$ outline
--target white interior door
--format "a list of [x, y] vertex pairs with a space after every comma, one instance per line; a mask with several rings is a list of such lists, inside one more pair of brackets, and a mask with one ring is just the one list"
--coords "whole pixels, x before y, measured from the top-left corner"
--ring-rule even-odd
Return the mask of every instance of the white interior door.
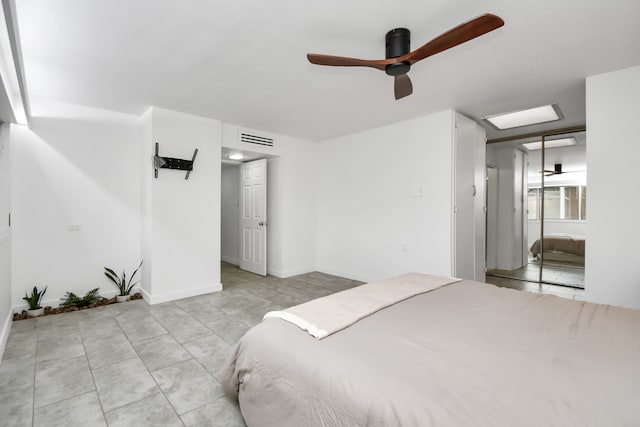
[[240, 268], [266, 277], [267, 263], [267, 163], [266, 158], [242, 164], [240, 170], [240, 255], [239, 264]]
[[454, 277], [475, 280], [475, 261], [474, 210], [474, 201], [477, 190], [475, 183], [475, 160], [474, 153], [476, 137], [476, 124], [471, 119], [457, 115], [456, 120], [456, 137], [454, 143], [454, 179], [455, 183], [454, 230]]
[[486, 133], [482, 127], [472, 120], [457, 113], [454, 146], [454, 188], [455, 196], [453, 232], [454, 232], [453, 270], [456, 277], [480, 281], [485, 281], [485, 231], [486, 215], [485, 211], [486, 161]]

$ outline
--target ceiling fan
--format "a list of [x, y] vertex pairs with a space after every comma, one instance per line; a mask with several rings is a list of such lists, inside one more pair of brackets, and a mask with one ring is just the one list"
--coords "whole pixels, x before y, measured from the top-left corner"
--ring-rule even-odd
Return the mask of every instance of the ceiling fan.
[[565, 173], [567, 173], [562, 171], [562, 164], [558, 163], [556, 163], [553, 170], [548, 170], [546, 169], [541, 172], [543, 172], [545, 176], [550, 177], [548, 176], [559, 175]]
[[390, 31], [386, 34], [386, 60], [370, 60], [311, 53], [307, 54], [308, 59], [312, 64], [332, 66], [359, 66], [370, 67], [385, 71], [389, 75], [394, 77], [394, 91], [396, 100], [410, 95], [413, 91], [411, 80], [407, 74], [412, 64], [428, 57], [466, 42], [498, 28], [504, 25], [504, 21], [498, 16], [491, 14], [486, 14], [459, 25], [428, 42], [414, 51], [410, 51], [410, 31], [405, 28], [397, 28]]
[[554, 165], [554, 169], [545, 169], [538, 172], [544, 174], [544, 176], [548, 177], [556, 175], [566, 174], [569, 173], [573, 173], [586, 172], [586, 170], [573, 170], [569, 171], [563, 170], [563, 167], [561, 163], [555, 163]]

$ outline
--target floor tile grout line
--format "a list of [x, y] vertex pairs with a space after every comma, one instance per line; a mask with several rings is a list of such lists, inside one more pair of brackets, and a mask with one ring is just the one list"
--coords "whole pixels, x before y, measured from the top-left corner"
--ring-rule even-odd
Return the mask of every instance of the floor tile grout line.
[[[58, 404], [63, 401], [73, 399], [91, 392], [92, 391], [87, 391], [74, 396], [70, 396], [64, 399], [48, 403], [37, 408], [36, 407], [36, 390], [37, 386], [36, 382], [37, 366], [38, 362], [37, 357], [39, 339], [36, 339], [36, 349], [34, 357], [34, 383], [33, 392], [32, 415], [32, 426], [35, 425], [35, 413], [36, 409], [40, 409], [52, 405]], [[77, 318], [73, 323], [78, 329], [78, 335], [83, 347], [83, 355], [85, 358], [87, 363], [87, 367], [91, 373], [94, 386], [94, 390], [99, 399], [97, 389], [90, 366], [86, 349], [83, 338], [80, 331], [80, 325], [77, 324]], [[49, 362], [64, 361], [69, 359], [62, 359], [58, 360], [54, 359], [48, 359], [40, 361], [44, 363]], [[39, 336], [38, 331], [40, 324], [40, 319], [39, 319], [36, 332], [37, 336]]]
[[[101, 369], [110, 365], [101, 366], [93, 369], [88, 359], [88, 352], [85, 345], [85, 339], [81, 336], [87, 360], [94, 384], [95, 390], [103, 415], [106, 424], [109, 424], [106, 412], [103, 405], [95, 378], [94, 369]], [[134, 351], [137, 359], [139, 359], [149, 374], [153, 378], [133, 344], [122, 327], [121, 323], [115, 318], [119, 315], [110, 310], [108, 316], [114, 320], [120, 329], [120, 333], [122, 334]], [[144, 399], [144, 397], [136, 401], [127, 403], [128, 404], [111, 409], [111, 411], [130, 405]], [[126, 362], [124, 361], [134, 360], [134, 356], [123, 360], [116, 363]], [[158, 385], [158, 389], [161, 393], [162, 391]]]
[[[37, 408], [34, 408], [34, 412], [36, 409], [38, 410], [62, 403], [63, 402], [70, 400], [75, 399], [79, 397], [93, 393], [97, 395], [97, 391], [95, 390], [90, 390], [83, 392], [73, 396], [57, 401], [49, 403], [48, 403]], [[33, 420], [32, 425], [36, 422], [34, 421]], [[104, 414], [104, 411], [101, 412]], [[106, 419], [105, 417], [105, 421], [106, 423]], [[99, 397], [98, 400], [99, 402]], [[101, 409], [102, 411], [102, 406]]]
[[[161, 325], [174, 340], [179, 344], [184, 347], [184, 344], [203, 337], [198, 337], [188, 341], [186, 341], [183, 343], [177, 340], [175, 336], [173, 336], [165, 325], [163, 325], [161, 321], [151, 313], [151, 314]], [[187, 316], [208, 330], [213, 333], [216, 333], [213, 331], [204, 324], [194, 317], [188, 312], [188, 311], [180, 309], [183, 311], [187, 314]]]
[[[184, 427], [185, 424], [177, 410], [160, 385], [155, 377], [150, 370], [142, 357], [129, 337], [125, 335], [126, 338], [129, 342], [137, 356], [140, 360], [145, 369], [156, 385], [157, 388], [166, 400]], [[171, 336], [174, 340], [180, 344], [167, 329], [163, 327], [167, 332], [167, 335]], [[129, 405], [136, 402], [130, 402], [130, 403], [121, 407], [121, 408]], [[149, 396], [141, 398], [138, 402], [148, 397]], [[155, 318], [151, 312], [148, 313]], [[153, 339], [158, 337], [152, 337], [148, 339]]]
[[[105, 423], [105, 425], [108, 425], [106, 414], [99, 392], [97, 384], [95, 380], [94, 370], [91, 365], [89, 358], [89, 354], [86, 347], [85, 339], [82, 335], [82, 333], [80, 330], [80, 336], [84, 351], [87, 360], [87, 364], [93, 382], [94, 388], [98, 402], [100, 406]], [[79, 324], [78, 326], [79, 330], [81, 327]], [[119, 328], [121, 326], [118, 324]]]

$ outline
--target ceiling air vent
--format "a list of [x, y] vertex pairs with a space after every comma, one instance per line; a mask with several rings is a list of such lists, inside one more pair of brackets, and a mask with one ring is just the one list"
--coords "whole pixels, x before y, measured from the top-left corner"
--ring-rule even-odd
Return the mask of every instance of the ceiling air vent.
[[251, 134], [243, 132], [240, 132], [240, 141], [243, 143], [259, 145], [263, 146], [274, 147], [274, 142], [273, 138]]

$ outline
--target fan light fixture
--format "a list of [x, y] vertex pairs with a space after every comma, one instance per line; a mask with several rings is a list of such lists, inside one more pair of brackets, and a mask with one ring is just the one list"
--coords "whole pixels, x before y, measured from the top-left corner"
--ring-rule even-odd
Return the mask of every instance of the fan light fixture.
[[563, 116], [556, 103], [524, 110], [499, 114], [484, 117], [483, 120], [498, 130], [502, 130], [554, 121], [561, 120]]
[[[575, 146], [577, 143], [574, 137], [567, 138], [558, 139], [550, 140], [545, 140], [545, 149], [557, 148], [567, 146]], [[530, 151], [534, 150], [538, 150], [542, 149], [542, 141], [534, 141], [536, 142], [525, 143], [521, 144], [524, 148]]]
[[230, 154], [229, 154], [228, 158], [232, 160], [242, 160], [244, 157], [242, 153], [232, 153]]
[[394, 77], [394, 97], [398, 100], [412, 94], [413, 88], [408, 72], [413, 64], [424, 59], [493, 31], [503, 26], [504, 22], [499, 16], [487, 13], [455, 27], [438, 36], [415, 50], [410, 52], [410, 31], [405, 28], [397, 28], [388, 32], [385, 37], [385, 60], [371, 60], [312, 53], [307, 53], [307, 59], [313, 64], [325, 66], [369, 67], [384, 71], [388, 75]]

